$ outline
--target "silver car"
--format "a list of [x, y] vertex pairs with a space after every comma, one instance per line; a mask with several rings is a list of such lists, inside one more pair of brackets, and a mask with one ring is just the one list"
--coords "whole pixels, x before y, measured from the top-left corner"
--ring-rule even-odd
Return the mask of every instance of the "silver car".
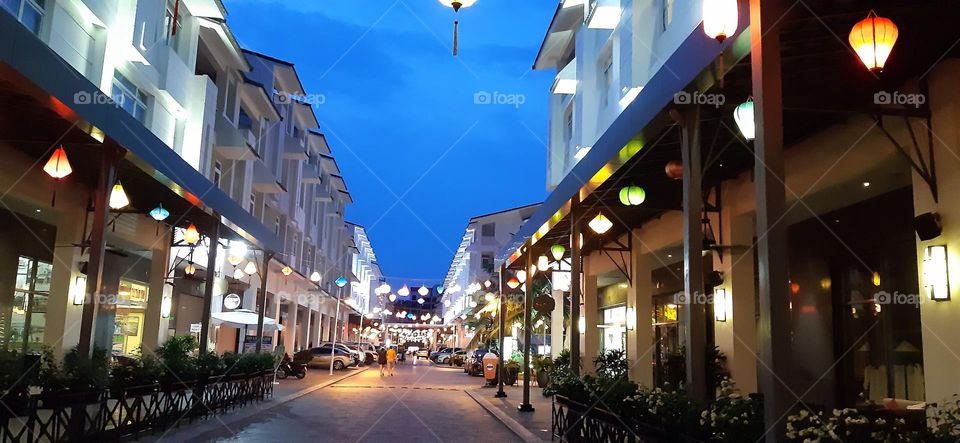
[[334, 370], [341, 370], [345, 369], [353, 364], [353, 356], [347, 351], [337, 348], [333, 353], [333, 357], [331, 360], [331, 347], [318, 347], [310, 349], [313, 355], [313, 359], [305, 365], [310, 368], [314, 368], [329, 369], [332, 361]]

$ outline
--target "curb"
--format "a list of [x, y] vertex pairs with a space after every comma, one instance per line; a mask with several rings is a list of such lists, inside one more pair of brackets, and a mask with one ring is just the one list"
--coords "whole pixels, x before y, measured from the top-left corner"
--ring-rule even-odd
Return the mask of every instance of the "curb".
[[336, 377], [281, 397], [275, 397], [265, 402], [247, 407], [227, 417], [219, 417], [215, 416], [195, 425], [188, 425], [175, 429], [168, 434], [156, 438], [152, 435], [146, 435], [139, 439], [143, 441], [162, 441], [171, 440], [182, 431], [189, 431], [191, 440], [201, 439], [206, 434], [248, 419], [254, 416], [311, 393], [365, 372], [370, 367], [365, 367], [350, 373]]
[[492, 404], [481, 396], [470, 390], [464, 390], [464, 392], [496, 418], [521, 439], [524, 443], [540, 442], [544, 441], [536, 435], [499, 408]]

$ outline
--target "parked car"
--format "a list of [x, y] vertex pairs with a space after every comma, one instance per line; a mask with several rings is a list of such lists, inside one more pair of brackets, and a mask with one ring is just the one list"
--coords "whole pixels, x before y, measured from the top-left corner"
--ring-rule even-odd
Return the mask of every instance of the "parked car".
[[460, 356], [466, 358], [467, 351], [463, 350], [458, 350], [450, 354], [442, 354], [436, 358], [439, 364], [446, 364], [453, 367], [454, 363], [453, 356]]
[[[348, 366], [359, 366], [363, 360], [363, 358], [361, 354], [358, 350], [350, 348], [350, 347], [342, 343], [338, 342], [336, 345], [337, 349], [343, 350], [352, 356], [352, 363]], [[331, 341], [320, 345], [319, 348], [326, 348], [328, 353], [332, 345]]]
[[447, 347], [430, 353], [429, 358], [432, 361], [436, 363], [440, 363], [438, 360], [439, 356], [443, 354], [449, 355], [456, 351], [462, 350], [462, 348], [451, 347]]
[[432, 356], [431, 355], [431, 360], [438, 364], [450, 364], [450, 359], [452, 355], [465, 355], [466, 351], [461, 348], [446, 348], [445, 350], [439, 351]]
[[[317, 368], [328, 369], [331, 364], [331, 347], [317, 347], [310, 350], [313, 355], [313, 359], [305, 365], [310, 368]], [[345, 369], [353, 363], [353, 357], [351, 353], [342, 349], [338, 348], [333, 351], [333, 367], [336, 371]]]
[[427, 349], [419, 349], [416, 354], [416, 356], [419, 360], [421, 358], [428, 359], [429, 357], [429, 350]]
[[374, 363], [377, 359], [377, 352], [376, 348], [372, 345], [368, 343], [346, 342], [345, 344], [358, 350], [364, 355], [363, 365], [370, 365]]

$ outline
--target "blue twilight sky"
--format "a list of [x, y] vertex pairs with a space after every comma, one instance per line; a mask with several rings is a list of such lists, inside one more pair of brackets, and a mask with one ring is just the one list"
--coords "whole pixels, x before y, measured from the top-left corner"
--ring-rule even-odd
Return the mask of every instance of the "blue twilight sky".
[[[356, 203], [347, 209], [347, 219], [366, 227], [382, 270], [394, 285], [442, 282], [469, 217], [544, 200], [545, 196], [547, 101], [553, 72], [535, 72], [530, 69], [558, 0], [482, 0], [460, 12], [460, 55], [454, 59], [451, 52], [454, 13], [436, 0], [226, 0], [229, 24], [244, 47], [293, 62], [308, 92], [323, 95], [324, 103], [314, 108]], [[474, 104], [477, 93], [480, 98], [513, 104]]]

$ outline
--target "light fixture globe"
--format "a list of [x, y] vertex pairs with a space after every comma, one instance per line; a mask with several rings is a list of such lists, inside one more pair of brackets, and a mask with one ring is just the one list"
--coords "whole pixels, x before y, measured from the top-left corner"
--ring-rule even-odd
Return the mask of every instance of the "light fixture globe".
[[200, 239], [200, 235], [198, 230], [196, 226], [192, 223], [183, 231], [183, 240], [189, 245], [196, 245]]
[[549, 267], [549, 260], [547, 256], [546, 255], [542, 255], [538, 257], [537, 265], [536, 266], [541, 272], [546, 271]]
[[61, 146], [56, 149], [48, 160], [43, 169], [48, 175], [55, 179], [61, 179], [71, 174], [72, 172], [72, 168], [67, 158], [66, 152], [62, 146]]
[[734, 119], [741, 133], [746, 140], [754, 140], [756, 132], [754, 108], [754, 102], [751, 98], [737, 106], [734, 111]]
[[874, 11], [870, 11], [867, 17], [854, 25], [849, 35], [849, 42], [865, 66], [872, 71], [881, 72], [897, 40], [899, 32], [897, 26], [889, 19], [877, 16]]
[[555, 261], [559, 261], [563, 259], [566, 251], [566, 247], [560, 244], [556, 244], [551, 246], [550, 250], [551, 254]]
[[598, 213], [598, 215], [589, 222], [588, 225], [594, 232], [601, 235], [609, 231], [613, 227], [613, 223], [602, 213]]
[[405, 297], [410, 295], [410, 290], [408, 286], [404, 284], [404, 286], [400, 288], [396, 293], [400, 296]]
[[196, 267], [193, 263], [189, 263], [185, 266], [184, 271], [185, 275], [191, 276], [195, 275], [196, 271]]
[[257, 273], [257, 268], [256, 264], [252, 261], [248, 261], [243, 271], [248, 275], [252, 275]]
[[315, 271], [310, 275], [310, 280], [315, 283], [319, 283], [322, 278], [319, 272]]
[[702, 7], [703, 30], [707, 36], [720, 42], [722, 42], [737, 31], [739, 18], [739, 14], [737, 0], [703, 0]]
[[622, 204], [626, 206], [639, 206], [645, 201], [646, 195], [645, 191], [641, 186], [630, 185], [621, 189], [619, 193], [619, 198]]
[[509, 288], [514, 289], [515, 289], [521, 285], [520, 281], [515, 277], [511, 277], [506, 283]]
[[396, 301], [397, 297], [396, 295], [391, 293], [388, 297], [389, 301], [392, 302]]
[[113, 187], [109, 197], [109, 201], [108, 203], [110, 207], [115, 210], [119, 210], [122, 209], [130, 204], [129, 198], [127, 196], [121, 183], [118, 181]]
[[244, 272], [239, 268], [235, 268], [233, 275], [233, 278], [238, 280], [244, 278], [245, 276]]
[[343, 288], [348, 282], [348, 281], [345, 277], [341, 276], [335, 280], [335, 283], [338, 287]]
[[423, 296], [427, 296], [430, 292], [430, 290], [425, 286], [421, 286], [418, 290], [419, 295]]
[[293, 271], [291, 267], [289, 266], [285, 266], [281, 269], [281, 273], [285, 276], [288, 276], [292, 274]]
[[168, 210], [162, 207], [162, 205], [158, 205], [158, 206], [151, 210], [149, 214], [152, 218], [158, 222], [161, 222], [168, 218], [170, 214]]
[[422, 305], [423, 304], [425, 303], [425, 299], [422, 297], [421, 297], [417, 299], [417, 303]]

